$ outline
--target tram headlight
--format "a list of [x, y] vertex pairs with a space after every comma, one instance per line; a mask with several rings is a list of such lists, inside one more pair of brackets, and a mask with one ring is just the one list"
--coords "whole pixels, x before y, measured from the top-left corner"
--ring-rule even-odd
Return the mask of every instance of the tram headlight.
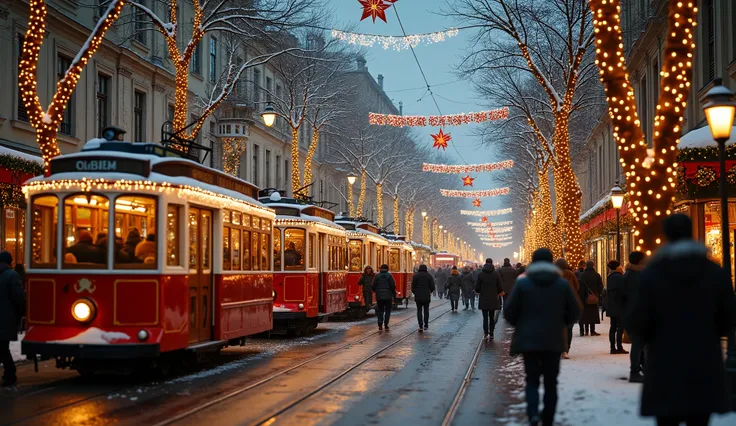
[[82, 323], [87, 323], [91, 322], [94, 318], [96, 314], [96, 308], [94, 304], [91, 300], [87, 299], [79, 299], [72, 304], [72, 314], [74, 319]]
[[359, 300], [359, 296], [357, 295], [355, 295], [354, 298], [355, 300]]
[[272, 296], [274, 301], [275, 301], [277, 297], [277, 292], [276, 294], [275, 290], [272, 290]]
[[145, 341], [147, 340], [149, 335], [147, 331], [145, 330], [140, 330], [137, 334], [138, 339], [141, 341]]
[[300, 303], [299, 305], [298, 303], [298, 307], [301, 311], [302, 310], [304, 309], [304, 304]]

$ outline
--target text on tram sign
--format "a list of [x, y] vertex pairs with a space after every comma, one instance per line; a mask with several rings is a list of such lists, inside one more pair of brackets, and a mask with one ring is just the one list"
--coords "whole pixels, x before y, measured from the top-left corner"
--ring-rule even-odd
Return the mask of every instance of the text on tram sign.
[[80, 160], [76, 162], [76, 169], [79, 171], [117, 171], [117, 161], [111, 160]]
[[131, 158], [109, 157], [65, 158], [62, 156], [51, 160], [50, 170], [50, 174], [74, 172], [94, 172], [98, 173], [115, 172], [148, 176], [150, 172], [150, 161]]

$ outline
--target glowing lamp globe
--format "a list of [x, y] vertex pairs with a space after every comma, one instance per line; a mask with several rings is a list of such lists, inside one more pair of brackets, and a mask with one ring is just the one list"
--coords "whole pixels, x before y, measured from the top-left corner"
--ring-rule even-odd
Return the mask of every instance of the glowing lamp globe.
[[275, 121], [277, 116], [275, 111], [272, 105], [268, 104], [261, 115], [263, 119], [264, 123], [267, 127], [272, 127]]
[[623, 205], [624, 197], [625, 193], [619, 186], [615, 186], [611, 191], [610, 196], [611, 201], [614, 209], [621, 209]]
[[427, 217], [427, 213], [426, 211], [422, 211], [421, 214], [423, 218], [426, 218]]
[[356, 182], [357, 178], [358, 177], [351, 173], [347, 177], [349, 184], [352, 185]]
[[734, 121], [734, 116], [736, 113], [736, 102], [733, 101], [734, 94], [726, 87], [722, 85], [722, 79], [718, 78], [714, 80], [714, 87], [707, 92], [705, 99], [706, 103], [703, 108], [713, 137], [716, 141], [725, 141], [730, 138]]

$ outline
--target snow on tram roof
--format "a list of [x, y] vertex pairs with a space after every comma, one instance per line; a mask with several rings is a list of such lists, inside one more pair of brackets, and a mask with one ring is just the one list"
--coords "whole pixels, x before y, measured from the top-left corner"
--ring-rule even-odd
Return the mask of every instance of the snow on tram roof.
[[[345, 229], [331, 221], [320, 217], [302, 214], [298, 217], [294, 216], [281, 215], [277, 215], [275, 220], [285, 222], [288, 226], [288, 222], [297, 223], [300, 221], [308, 222], [312, 222], [328, 227], [333, 231], [341, 231], [340, 233], [344, 236]], [[289, 205], [291, 208], [296, 207], [293, 205]], [[272, 204], [268, 204], [269, 207], [273, 206]]]

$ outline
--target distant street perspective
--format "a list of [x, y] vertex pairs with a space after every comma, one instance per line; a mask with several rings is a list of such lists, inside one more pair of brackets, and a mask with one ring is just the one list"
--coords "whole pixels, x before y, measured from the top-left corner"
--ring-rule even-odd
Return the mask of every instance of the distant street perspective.
[[0, 115], [0, 426], [331, 425], [734, 426], [736, 413], [736, 1], [723, 0], [0, 0], [1, 82], [7, 90]]

